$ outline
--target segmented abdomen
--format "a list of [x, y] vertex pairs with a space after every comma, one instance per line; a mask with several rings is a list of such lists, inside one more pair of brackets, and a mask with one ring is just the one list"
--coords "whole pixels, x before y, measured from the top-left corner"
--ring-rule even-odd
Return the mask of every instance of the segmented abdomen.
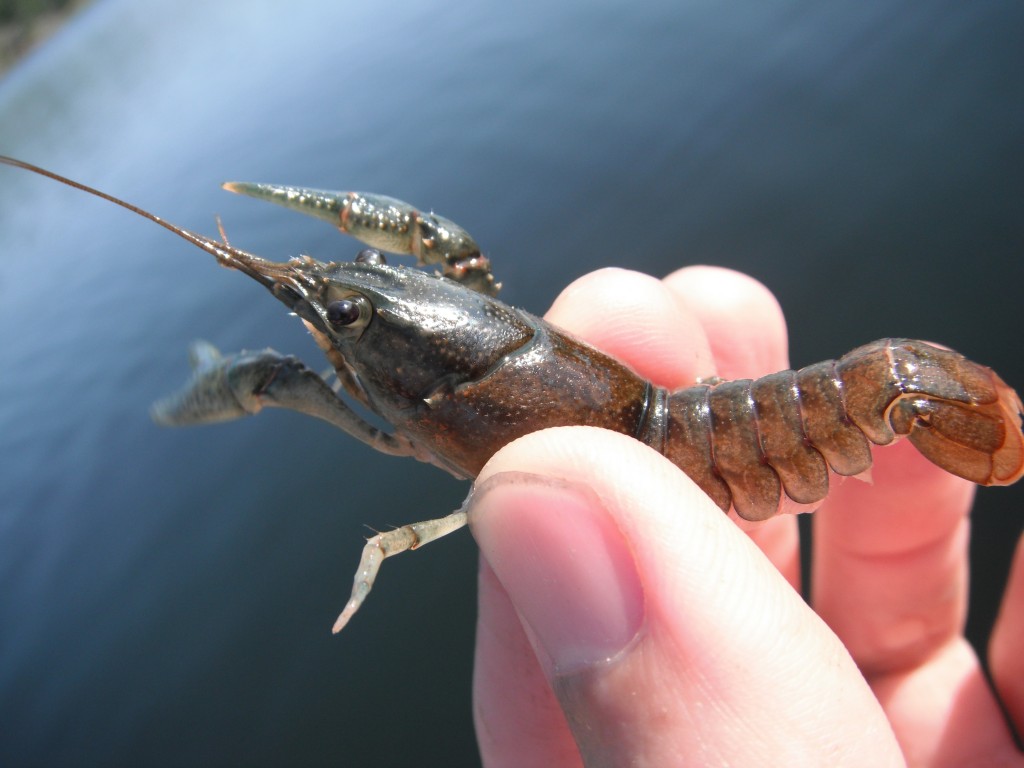
[[651, 421], [659, 435], [645, 435], [724, 509], [734, 505], [739, 515], [750, 520], [764, 519], [777, 513], [783, 492], [796, 502], [808, 504], [822, 500], [828, 493], [829, 467], [839, 475], [857, 475], [872, 465], [869, 442], [884, 445], [905, 434], [924, 455], [945, 470], [983, 485], [1008, 484], [1024, 476], [1024, 454], [1019, 397], [989, 368], [973, 363], [957, 353], [914, 340], [884, 339], [859, 347], [841, 358], [759, 378], [690, 387], [667, 395], [662, 416]]

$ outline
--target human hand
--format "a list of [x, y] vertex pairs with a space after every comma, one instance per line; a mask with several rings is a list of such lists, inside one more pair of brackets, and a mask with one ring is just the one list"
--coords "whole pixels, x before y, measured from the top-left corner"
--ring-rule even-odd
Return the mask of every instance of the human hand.
[[[474, 693], [475, 727], [486, 766], [571, 766], [630, 765], [1024, 765], [975, 655], [962, 635], [966, 606], [968, 519], [974, 486], [940, 471], [904, 443], [877, 451], [872, 483], [841, 481], [815, 516], [813, 611], [792, 588], [800, 579], [795, 518], [788, 514], [760, 525], [734, 524], [667, 460], [636, 441], [601, 430], [575, 427], [544, 430], [516, 441], [495, 455], [478, 477], [469, 511], [470, 525], [482, 551]], [[784, 320], [773, 297], [757, 282], [728, 270], [694, 266], [661, 281], [631, 272], [604, 269], [570, 285], [546, 317], [621, 359], [657, 384], [676, 388], [703, 376], [754, 377], [788, 367]], [[1024, 548], [1019, 546], [989, 658], [997, 689], [1018, 733], [1024, 729]]]

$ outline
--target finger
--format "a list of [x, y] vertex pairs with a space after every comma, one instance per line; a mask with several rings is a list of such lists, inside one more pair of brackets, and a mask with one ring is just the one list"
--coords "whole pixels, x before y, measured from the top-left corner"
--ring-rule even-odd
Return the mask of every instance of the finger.
[[[627, 364], [641, 375], [671, 390], [691, 385], [699, 378], [717, 376], [727, 379], [759, 377], [788, 367], [786, 325], [779, 303], [765, 286], [745, 274], [717, 267], [697, 266], [681, 269], [660, 281], [641, 273], [620, 269], [603, 269], [584, 276], [564, 290], [545, 317]], [[795, 517], [786, 515], [758, 524], [737, 521], [797, 590], [800, 583], [799, 536]]]
[[[707, 337], [718, 375], [724, 379], [755, 378], [785, 369], [789, 366], [786, 324], [782, 311], [776, 299], [764, 285], [747, 275], [720, 267], [692, 266], [677, 270], [663, 281], [686, 312], [697, 318]], [[739, 523], [793, 586], [800, 589], [799, 534], [794, 515], [782, 515], [760, 524]]]
[[814, 520], [813, 559], [813, 605], [840, 637], [869, 677], [914, 668], [928, 659], [937, 649], [961, 634], [966, 612], [967, 548], [969, 529], [967, 516], [975, 486], [940, 470], [918, 454], [908, 441], [875, 450], [870, 483], [847, 478], [834, 489]]
[[814, 607], [846, 644], [874, 690], [910, 763], [931, 764], [941, 756], [952, 759], [948, 764], [1001, 764], [1004, 757], [1018, 753], [973, 651], [961, 636], [966, 613], [968, 517], [975, 487], [932, 466], [907, 443], [877, 450], [872, 485], [848, 480], [830, 498], [814, 520]]
[[787, 368], [789, 364], [786, 325], [782, 311], [776, 299], [765, 286], [750, 276], [725, 268], [705, 266], [689, 266], [676, 271], [665, 278], [664, 283], [687, 311], [697, 317], [708, 339], [719, 376], [725, 379], [755, 378]]
[[[568, 724], [588, 765], [764, 764], [897, 765], [903, 760], [875, 699], [843, 647], [756, 548], [697, 487], [661, 456], [623, 435], [582, 427], [545, 430], [515, 441], [495, 455], [481, 473], [469, 508], [470, 524], [484, 556], [511, 602], [544, 674], [566, 712]], [[487, 640], [478, 655], [480, 685], [475, 686], [477, 722], [482, 731], [496, 733], [495, 724], [534, 704], [515, 681], [525, 667], [518, 648]], [[566, 720], [552, 720], [518, 736], [517, 744], [561, 744]], [[565, 757], [552, 754], [544, 765], [563, 765]], [[481, 641], [495, 636], [491, 628], [481, 628]]]
[[[756, 377], [788, 366], [785, 321], [776, 299], [764, 286], [752, 278], [735, 271], [712, 267], [687, 267], [660, 281], [643, 274], [620, 269], [604, 269], [584, 276], [565, 289], [545, 318], [619, 359], [653, 382], [671, 389], [692, 385], [696, 379], [717, 375], [724, 378]], [[795, 519], [789, 515], [755, 526], [739, 521], [795, 588], [799, 585], [799, 541]]]
[[680, 307], [662, 282], [642, 273], [621, 269], [602, 269], [583, 276], [565, 289], [545, 316], [546, 320], [570, 332], [628, 365], [640, 375], [658, 385], [672, 389], [693, 384], [697, 378], [716, 375], [707, 337], [698, 319]]
[[911, 670], [873, 677], [870, 684], [891, 723], [909, 765], [936, 766], [1023, 766], [1024, 762], [982, 671], [976, 655], [967, 641], [960, 636], [940, 648], [924, 664]]
[[[489, 567], [482, 560], [478, 582], [479, 611], [474, 679], [476, 731], [487, 765], [578, 765], [579, 756], [561, 710], [543, 675], [516, 614]], [[569, 285], [556, 300], [544, 319], [623, 361], [640, 375], [662, 386], [675, 388], [692, 384], [697, 378], [715, 375], [708, 341], [698, 320], [683, 310], [661, 281], [641, 273], [620, 269], [603, 269], [586, 275]], [[492, 716], [495, 706], [480, 704], [490, 701], [495, 692], [501, 692], [500, 715]]]
[[474, 723], [479, 747], [485, 766], [541, 767], [576, 766], [580, 764], [579, 753], [560, 706], [537, 661], [515, 609], [487, 562], [481, 558], [478, 580], [478, 596], [479, 606], [474, 664]]
[[989, 660], [993, 679], [997, 692], [1018, 735], [1024, 738], [1024, 651], [1024, 562], [1024, 535], [1018, 542], [1008, 582], [999, 613], [990, 641]]

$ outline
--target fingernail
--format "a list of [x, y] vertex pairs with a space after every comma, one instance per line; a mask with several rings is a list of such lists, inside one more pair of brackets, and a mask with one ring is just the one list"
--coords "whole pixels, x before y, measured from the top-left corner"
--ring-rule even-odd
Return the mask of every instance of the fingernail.
[[553, 478], [523, 473], [499, 473], [476, 487], [467, 502], [470, 526], [486, 560], [503, 585], [520, 616], [549, 678], [575, 673], [581, 669], [612, 661], [633, 642], [644, 620], [644, 593], [636, 564], [624, 535], [593, 490]]

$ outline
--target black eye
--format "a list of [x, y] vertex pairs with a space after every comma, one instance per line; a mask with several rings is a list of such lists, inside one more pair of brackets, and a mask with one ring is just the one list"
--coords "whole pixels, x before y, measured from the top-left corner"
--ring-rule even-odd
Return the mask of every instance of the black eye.
[[326, 314], [329, 323], [334, 326], [345, 326], [350, 325], [358, 320], [360, 316], [360, 307], [356, 302], [349, 299], [341, 299], [329, 303], [326, 308]]
[[362, 250], [358, 253], [354, 262], [375, 265], [382, 265], [386, 263], [384, 255], [379, 250], [371, 248]]

